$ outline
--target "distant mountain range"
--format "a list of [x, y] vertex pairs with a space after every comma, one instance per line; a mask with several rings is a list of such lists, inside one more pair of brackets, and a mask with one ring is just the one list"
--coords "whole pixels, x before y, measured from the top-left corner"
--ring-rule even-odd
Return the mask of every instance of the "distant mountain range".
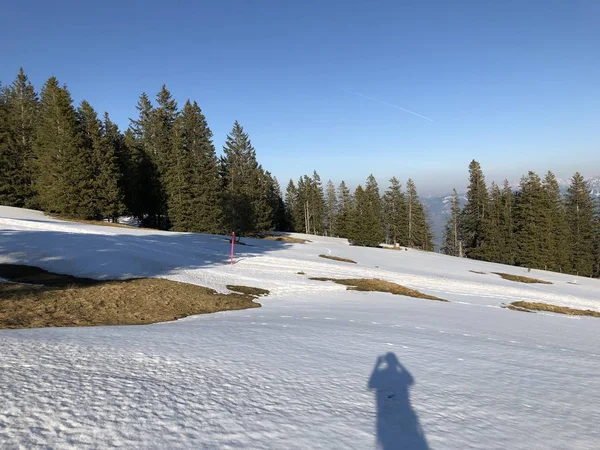
[[[451, 196], [450, 193], [446, 195], [422, 197], [421, 200], [428, 210], [433, 227], [435, 238], [436, 250], [439, 250], [443, 236], [443, 232], [445, 224], [450, 213], [451, 203]], [[586, 178], [586, 181], [590, 187], [590, 192], [592, 196], [600, 198], [600, 176]], [[563, 193], [565, 193], [570, 183], [570, 179], [557, 179]], [[461, 208], [466, 202], [465, 193], [459, 193]], [[518, 189], [519, 183], [510, 183], [514, 190]]]

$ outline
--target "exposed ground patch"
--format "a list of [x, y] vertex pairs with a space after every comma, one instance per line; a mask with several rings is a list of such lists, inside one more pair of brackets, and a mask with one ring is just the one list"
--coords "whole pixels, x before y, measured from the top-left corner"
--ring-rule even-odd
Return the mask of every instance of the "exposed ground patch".
[[584, 316], [600, 317], [600, 312], [592, 310], [588, 310], [576, 309], [563, 306], [553, 305], [544, 303], [532, 302], [518, 301], [512, 303], [507, 307], [510, 309], [527, 312], [540, 311], [552, 312], [560, 314]]
[[322, 258], [323, 258], [337, 261], [350, 263], [357, 264], [356, 261], [354, 261], [350, 259], [329, 255], [322, 254], [318, 256]]
[[227, 289], [234, 292], [247, 295], [259, 297], [257, 296], [264, 296], [269, 295], [270, 291], [265, 289], [254, 287], [245, 286], [239, 285], [226, 285]]
[[0, 282], [0, 328], [17, 328], [146, 324], [174, 320], [191, 315], [258, 307], [259, 303], [252, 301], [259, 295], [267, 295], [266, 290], [235, 285], [236, 293], [221, 294], [209, 288], [163, 279], [144, 278], [129, 280], [101, 281], [51, 273], [35, 267], [4, 264], [0, 264], [0, 277], [10, 282]]
[[389, 293], [417, 298], [447, 302], [446, 300], [417, 291], [395, 283], [379, 279], [341, 279], [322, 277], [314, 277], [309, 280], [328, 281], [347, 286], [347, 290], [364, 291], [371, 291]]
[[503, 273], [495, 272], [491, 272], [500, 276], [504, 279], [511, 281], [524, 283], [531, 284], [554, 284], [547, 281], [534, 278]]
[[72, 219], [64, 217], [56, 216], [48, 216], [61, 221], [76, 223], [95, 225], [102, 226], [116, 227], [125, 228], [137, 228], [130, 225], [118, 223], [102, 221], [103, 220], [94, 220], [76, 219]]
[[471, 270], [469, 270], [469, 272], [477, 274], [481, 274], [482, 275], [487, 274], [486, 272]]
[[306, 239], [298, 238], [292, 236], [280, 235], [260, 235], [256, 238], [263, 239], [273, 241], [291, 243], [309, 243], [312, 241]]

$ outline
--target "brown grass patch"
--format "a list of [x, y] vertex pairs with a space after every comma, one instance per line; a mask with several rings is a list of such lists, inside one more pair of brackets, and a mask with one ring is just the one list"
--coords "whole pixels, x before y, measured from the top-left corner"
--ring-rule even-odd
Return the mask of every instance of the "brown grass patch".
[[305, 275], [305, 272], [301, 271], [296, 273], [299, 275]]
[[350, 263], [357, 264], [356, 262], [350, 259], [339, 257], [330, 255], [321, 254], [319, 257], [332, 260]]
[[312, 241], [308, 240], [284, 235], [260, 235], [256, 238], [267, 240], [280, 242], [293, 243], [309, 243]]
[[259, 303], [254, 302], [256, 294], [221, 294], [209, 288], [163, 279], [144, 278], [129, 280], [101, 281], [51, 273], [35, 267], [0, 264], [0, 277], [11, 281], [7, 283], [0, 282], [0, 328], [17, 328], [146, 324], [174, 320], [191, 315], [258, 307]]
[[341, 279], [322, 277], [314, 277], [309, 280], [328, 281], [347, 286], [347, 290], [364, 291], [371, 291], [389, 293], [396, 295], [400, 295], [423, 299], [433, 300], [447, 302], [446, 300], [417, 291], [395, 283], [379, 279]]
[[569, 315], [600, 317], [600, 312], [591, 310], [576, 309], [563, 306], [553, 305], [544, 303], [534, 302], [517, 301], [510, 304], [508, 309], [531, 312], [534, 311], [543, 311]]
[[500, 276], [504, 279], [516, 282], [531, 284], [553, 284], [553, 283], [546, 281], [534, 278], [522, 276], [514, 275], [505, 273], [491, 272]]
[[245, 286], [239, 285], [226, 285], [227, 289], [234, 292], [243, 294], [257, 297], [269, 295], [270, 291], [265, 289], [254, 287]]
[[477, 274], [486, 274], [486, 272], [471, 270], [469, 270], [469, 272]]

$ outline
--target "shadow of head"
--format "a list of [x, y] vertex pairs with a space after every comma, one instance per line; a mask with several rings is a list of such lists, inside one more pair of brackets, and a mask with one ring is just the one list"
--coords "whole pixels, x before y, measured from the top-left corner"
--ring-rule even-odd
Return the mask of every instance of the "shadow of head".
[[400, 362], [397, 356], [392, 351], [378, 357], [368, 383], [369, 390], [374, 391], [376, 404], [376, 430], [378, 447], [385, 450], [398, 449], [408, 449], [425, 450], [429, 448], [417, 415], [412, 406], [410, 400], [409, 388], [414, 384], [414, 379], [410, 373]]

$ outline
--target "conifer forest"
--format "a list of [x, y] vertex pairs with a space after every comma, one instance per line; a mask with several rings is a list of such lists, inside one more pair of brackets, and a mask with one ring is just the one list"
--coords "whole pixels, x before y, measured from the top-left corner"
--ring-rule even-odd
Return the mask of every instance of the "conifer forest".
[[[38, 93], [21, 68], [13, 83], [0, 87], [0, 204], [42, 210], [48, 214], [71, 219], [116, 221], [123, 216], [134, 216], [142, 226], [168, 230], [219, 234], [235, 232], [237, 236], [257, 236], [274, 231], [289, 231], [346, 238], [354, 245], [377, 246], [383, 243], [429, 251], [434, 251], [434, 238], [426, 207], [420, 200], [415, 183], [409, 177], [404, 184], [394, 176], [382, 190], [372, 174], [352, 191], [343, 180], [336, 186], [331, 181], [323, 182], [317, 171], [289, 181], [283, 192], [277, 179], [260, 163], [248, 133], [236, 120], [218, 156], [208, 122], [197, 101], [187, 99], [181, 108], [164, 84], [153, 99], [143, 92], [136, 105], [137, 113], [126, 130], [119, 130], [107, 112], [99, 113], [85, 100], [75, 106], [67, 87], [54, 77], [49, 78]], [[523, 177], [517, 190], [508, 183], [487, 186], [480, 164], [473, 160], [469, 166], [469, 182], [465, 205], [461, 206], [455, 189], [440, 251], [448, 255], [587, 276], [600, 276], [600, 208], [581, 174], [574, 174], [565, 196], [561, 192], [556, 178], [551, 171], [542, 178], [532, 171]]]

